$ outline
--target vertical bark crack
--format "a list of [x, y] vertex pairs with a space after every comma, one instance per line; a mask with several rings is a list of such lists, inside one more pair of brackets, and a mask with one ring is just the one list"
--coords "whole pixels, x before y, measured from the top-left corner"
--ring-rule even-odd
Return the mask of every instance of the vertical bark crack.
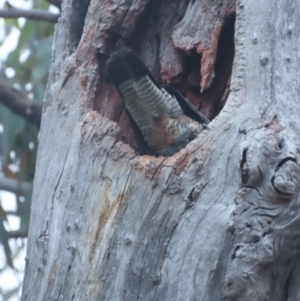
[[69, 30], [70, 34], [70, 45], [69, 45], [71, 52], [75, 51], [80, 41], [83, 31], [85, 20], [85, 19], [90, 2], [90, 0], [73, 0], [72, 5], [72, 12], [70, 20], [70, 26]]
[[248, 149], [247, 148], [243, 150], [241, 163], [240, 164], [241, 175], [242, 181], [243, 184], [247, 184], [249, 179], [249, 170], [247, 164], [247, 153]]

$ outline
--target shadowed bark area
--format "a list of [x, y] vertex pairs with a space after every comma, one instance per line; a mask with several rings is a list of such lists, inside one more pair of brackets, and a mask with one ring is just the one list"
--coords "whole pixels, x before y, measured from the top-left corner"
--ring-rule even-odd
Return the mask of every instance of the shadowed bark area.
[[[29, 235], [26, 272], [22, 300], [89, 300], [122, 301], [144, 300], [167, 301], [180, 300], [225, 301], [266, 301], [298, 300], [299, 292], [298, 280], [300, 247], [299, 190], [300, 175], [299, 112], [299, 44], [300, 10], [296, 3], [284, 1], [237, 1], [236, 8], [231, 1], [223, 1], [221, 6], [210, 1], [169, 1], [131, 0], [105, 1], [91, 0], [85, 19], [83, 32], [77, 48], [71, 51], [68, 46], [75, 45], [69, 30], [65, 24], [71, 24], [73, 1], [65, 0], [56, 33], [52, 64], [42, 120]], [[188, 95], [190, 86], [200, 93], [192, 100], [206, 113], [216, 116], [205, 130], [182, 150], [171, 157], [136, 156], [129, 132], [122, 101], [111, 85], [105, 81], [104, 64], [97, 65], [95, 52], [112, 53], [119, 36], [135, 50], [157, 78], [170, 82]], [[212, 105], [205, 108], [200, 96], [206, 94], [211, 96]], [[235, 27], [234, 49], [232, 36], [234, 23]], [[231, 62], [234, 52], [234, 58], [231, 77]]]

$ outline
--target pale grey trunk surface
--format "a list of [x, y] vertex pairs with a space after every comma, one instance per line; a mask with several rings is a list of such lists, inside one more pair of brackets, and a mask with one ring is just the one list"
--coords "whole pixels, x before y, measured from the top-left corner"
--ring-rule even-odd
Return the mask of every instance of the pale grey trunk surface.
[[[300, 235], [299, 200], [299, 123], [300, 9], [298, 1], [238, 1], [236, 8], [235, 55], [230, 94], [225, 107], [203, 132], [183, 150], [169, 158], [135, 155], [128, 145], [118, 141], [119, 127], [113, 120], [117, 105], [110, 111], [105, 111], [114, 100], [103, 81], [99, 80], [94, 52], [96, 48], [108, 52], [108, 36], [119, 32], [125, 38], [131, 36], [136, 21], [150, 1], [121, 0], [117, 1], [86, 1], [87, 16], [82, 1], [65, 0], [61, 19], [57, 27], [52, 63], [41, 128], [38, 160], [35, 177], [26, 271], [22, 300], [91, 300], [122, 301], [147, 300], [170, 301], [201, 300], [205, 301], [230, 300], [251, 301], [255, 300], [292, 301], [300, 300], [299, 272]], [[180, 61], [166, 37], [172, 35], [173, 42], [178, 48], [209, 47], [212, 40], [208, 38], [232, 4], [229, 0], [217, 9], [204, 1], [178, 1], [165, 1], [163, 12], [170, 15], [162, 27], [160, 58], [165, 80], [179, 73], [181, 66], [164, 61], [163, 50], [174, 55], [174, 62]], [[150, 35], [145, 36], [141, 48], [141, 56], [151, 64], [156, 54], [146, 50]], [[93, 109], [97, 107], [94, 102], [97, 93], [101, 94], [101, 114]], [[200, 85], [204, 90], [210, 81], [209, 75]], [[82, 37], [81, 30], [85, 21]]]

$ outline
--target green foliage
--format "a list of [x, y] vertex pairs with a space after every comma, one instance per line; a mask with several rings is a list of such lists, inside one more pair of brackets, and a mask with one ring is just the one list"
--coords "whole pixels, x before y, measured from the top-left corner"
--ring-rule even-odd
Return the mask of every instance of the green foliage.
[[[54, 30], [54, 24], [46, 22], [20, 19], [6, 19], [4, 23], [4, 37], [2, 41], [0, 39], [0, 48], [5, 43], [7, 38], [15, 31], [19, 31], [19, 37], [15, 49], [10, 52], [4, 62], [0, 62], [0, 77], [8, 83], [16, 87], [33, 99], [38, 102], [42, 102], [47, 80], [50, 63], [52, 42]], [[0, 151], [0, 157], [3, 176], [15, 179], [20, 182], [33, 182], [36, 159], [37, 141], [38, 129], [28, 123], [21, 117], [14, 114], [4, 106], [0, 105]], [[14, 267], [14, 259], [15, 253], [10, 249], [9, 238], [9, 230], [7, 226], [7, 222], [9, 214], [5, 211], [0, 202], [0, 239], [6, 258], [6, 266]], [[20, 233], [27, 233], [28, 229], [31, 197], [31, 192], [27, 192], [25, 196], [16, 195], [16, 210], [13, 214], [20, 218]], [[32, 8], [48, 10], [49, 6], [48, 2], [44, 0], [24, 0], [23, 2], [32, 3]], [[17, 287], [8, 292], [4, 292], [0, 287], [0, 299], [7, 300], [16, 294], [19, 288]]]

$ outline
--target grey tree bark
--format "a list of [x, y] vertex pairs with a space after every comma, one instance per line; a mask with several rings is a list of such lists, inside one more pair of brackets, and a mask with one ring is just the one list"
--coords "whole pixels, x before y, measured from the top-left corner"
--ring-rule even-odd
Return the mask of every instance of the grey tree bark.
[[[269, 300], [276, 301], [300, 299], [300, 292], [298, 283], [300, 246], [299, 183], [300, 179], [299, 158], [299, 120], [300, 8], [297, 1], [278, 0], [252, 1], [247, 0], [231, 1], [130, 0], [88, 1], [65, 0], [55, 36], [52, 65], [46, 94], [40, 135], [27, 254], [27, 261], [22, 300], [151, 300], [166, 301], [181, 300], [226, 301]], [[179, 88], [211, 119], [225, 100], [230, 71], [226, 66], [227, 77], [220, 80], [221, 89], [216, 83], [218, 77], [217, 64], [221, 33], [227, 20], [236, 12], [234, 40], [235, 50], [229, 96], [224, 107], [203, 132], [183, 150], [169, 158], [137, 155], [122, 103], [115, 90], [104, 79], [104, 66], [98, 65], [94, 56], [96, 51], [111, 53], [119, 36], [136, 50], [155, 75]]]

